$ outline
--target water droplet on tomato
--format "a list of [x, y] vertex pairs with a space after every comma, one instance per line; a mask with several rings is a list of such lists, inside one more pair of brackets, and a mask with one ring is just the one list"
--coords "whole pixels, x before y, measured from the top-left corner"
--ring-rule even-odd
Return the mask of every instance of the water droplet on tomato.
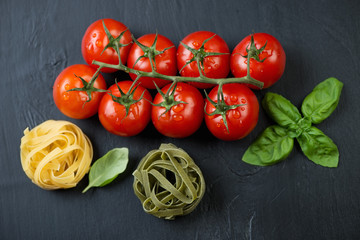
[[94, 38], [98, 35], [96, 33], [93, 33], [92, 37]]
[[211, 68], [213, 67], [209, 66], [204, 69], [205, 73], [207, 73], [211, 71], [213, 69]]
[[224, 122], [222, 118], [220, 121], [220, 123], [222, 123], [223, 125]]
[[232, 95], [231, 94], [230, 99], [232, 102], [237, 102], [238, 98], [236, 95]]
[[96, 40], [96, 45], [97, 47], [101, 47], [102, 45], [102, 41], [100, 40]]
[[240, 109], [241, 111], [245, 111], [245, 107], [241, 107]]
[[246, 103], [246, 99], [242, 98], [241, 101], [242, 104], [245, 104]]
[[67, 84], [64, 86], [65, 90], [70, 90], [70, 86], [71, 85]]
[[261, 69], [260, 71], [262, 74], [263, 70], [263, 69]]
[[94, 47], [92, 43], [89, 43], [87, 47], [87, 49], [88, 53], [92, 54], [94, 51]]
[[166, 113], [162, 115], [161, 116], [162, 119], [165, 120], [169, 120], [170, 116], [169, 117], [169, 112]]
[[176, 91], [181, 92], [183, 90], [182, 86], [177, 86], [176, 89]]
[[173, 120], [176, 121], [182, 121], [184, 117], [183, 116], [179, 114], [175, 114], [174, 116], [173, 114]]
[[70, 93], [67, 92], [63, 93], [62, 97], [64, 98], [62, 99], [66, 101], [69, 100], [69, 94]]
[[[215, 62], [213, 58], [209, 57], [207, 57], [206, 59], [205, 57], [205, 62], [208, 63], [214, 64]], [[215, 66], [216, 66], [216, 65], [215, 64]]]
[[233, 118], [238, 119], [242, 116], [241, 115], [239, 111], [235, 109], [232, 111], [232, 114]]
[[196, 41], [195, 41], [191, 44], [196, 48], [200, 46], [200, 43]]
[[178, 104], [172, 107], [172, 110], [177, 113], [178, 113], [184, 110], [184, 105], [185, 104], [181, 103], [179, 104]]
[[220, 125], [222, 124], [218, 123], [215, 125], [219, 128], [222, 126]]

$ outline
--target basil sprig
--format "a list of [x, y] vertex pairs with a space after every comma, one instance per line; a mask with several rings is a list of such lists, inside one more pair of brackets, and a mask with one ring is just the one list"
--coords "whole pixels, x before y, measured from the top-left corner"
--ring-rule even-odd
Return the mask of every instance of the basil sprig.
[[343, 83], [334, 78], [329, 78], [317, 85], [309, 95], [304, 100], [302, 104], [301, 111], [304, 117], [302, 117], [299, 111], [292, 103], [282, 96], [275, 93], [266, 93], [262, 103], [263, 107], [267, 113], [278, 125], [274, 125], [267, 128], [249, 147], [243, 156], [242, 160], [247, 163], [260, 166], [272, 165], [285, 159], [291, 153], [295, 137], [298, 141], [303, 152], [308, 159], [319, 165], [327, 167], [337, 167], [339, 159], [339, 152], [337, 147], [332, 140], [316, 127], [311, 124], [318, 124], [330, 116], [337, 106], [339, 101]]
[[128, 156], [129, 152], [128, 148], [114, 148], [107, 153], [102, 157], [100, 158], [91, 166], [89, 176], [89, 185], [83, 190], [83, 194], [92, 187], [102, 187], [112, 182], [120, 173], [124, 172], [127, 166], [128, 160]]

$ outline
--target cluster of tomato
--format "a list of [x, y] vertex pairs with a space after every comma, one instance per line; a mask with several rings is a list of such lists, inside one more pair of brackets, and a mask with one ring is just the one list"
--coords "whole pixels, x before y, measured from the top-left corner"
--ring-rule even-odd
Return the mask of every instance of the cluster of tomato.
[[[136, 39], [139, 44], [133, 43], [130, 32], [125, 25], [112, 19], [103, 19], [95, 22], [88, 27], [82, 40], [82, 54], [88, 65], [80, 64], [70, 66], [62, 71], [55, 81], [53, 89], [54, 102], [61, 112], [69, 117], [79, 119], [87, 118], [97, 113], [101, 124], [111, 133], [122, 136], [132, 136], [141, 132], [151, 119], [157, 130], [165, 136], [177, 138], [187, 137], [195, 132], [200, 126], [204, 118], [208, 129], [217, 137], [224, 140], [234, 140], [243, 138], [251, 132], [258, 122], [259, 105], [256, 97], [250, 89], [255, 87], [237, 83], [223, 84], [221, 96], [217, 85], [200, 82], [181, 82], [171, 85], [172, 81], [148, 77], [141, 77], [137, 80], [138, 86], [134, 88], [131, 80], [117, 82], [108, 88], [103, 77], [99, 73], [92, 87], [99, 89], [108, 90], [103, 92], [96, 91], [91, 93], [91, 101], [85, 91], [69, 91], [84, 86], [84, 80], [89, 82], [99, 66], [92, 64], [94, 60], [111, 64], [119, 64], [119, 56], [113, 48], [104, 49], [109, 41], [103, 26], [103, 22], [111, 34], [115, 39], [123, 32], [120, 42], [122, 46], [119, 51], [121, 62], [130, 68], [145, 72], [151, 72], [154, 67], [157, 72], [164, 75], [175, 76], [179, 73], [182, 77], [199, 77], [199, 65], [197, 61], [189, 62], [195, 56], [188, 48], [196, 50], [203, 46], [204, 53], [222, 53], [206, 56], [201, 63], [201, 70], [204, 76], [215, 79], [226, 78], [230, 71], [236, 77], [243, 77], [247, 75], [247, 52], [250, 42], [250, 36], [243, 39], [231, 53], [225, 41], [219, 36], [207, 31], [194, 32], [184, 38], [178, 48], [166, 37], [158, 34], [156, 45], [157, 54], [153, 63], [144, 55], [143, 46], [151, 47], [154, 42], [156, 34], [148, 34]], [[280, 78], [284, 71], [285, 65], [285, 53], [279, 42], [271, 35], [264, 33], [255, 33], [253, 36], [256, 48], [266, 45], [259, 55], [259, 59], [250, 59], [250, 76], [264, 83], [264, 88], [271, 86]], [[160, 88], [162, 93], [172, 92], [174, 100], [177, 104], [167, 110], [160, 103], [164, 101], [164, 94], [158, 93], [153, 99], [148, 89], [155, 89], [155, 84]], [[132, 100], [138, 100], [127, 109], [115, 99], [132, 90]], [[226, 106], [239, 106], [227, 111], [225, 115], [213, 114], [218, 109], [214, 105], [220, 96]], [[205, 100], [198, 88], [212, 88]], [[116, 71], [116, 69], [103, 67], [100, 71], [110, 73]], [[130, 79], [135, 80], [137, 75], [130, 72]]]

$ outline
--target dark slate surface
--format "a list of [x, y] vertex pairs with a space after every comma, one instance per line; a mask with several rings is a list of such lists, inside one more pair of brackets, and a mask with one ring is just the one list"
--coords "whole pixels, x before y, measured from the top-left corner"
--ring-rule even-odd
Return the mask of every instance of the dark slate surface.
[[[357, 0], [334, 1], [190, 1], [19, 1], [1, 0], [0, 5], [0, 110], [0, 239], [280, 239], [360, 239], [360, 168], [359, 131], [360, 31], [360, 4]], [[107, 133], [101, 126], [96, 116], [87, 120], [72, 120], [61, 114], [55, 106], [52, 97], [52, 85], [57, 75], [67, 66], [84, 62], [81, 55], [81, 39], [88, 25], [99, 18], [114, 18], [126, 24], [136, 37], [155, 31], [167, 36], [176, 44], [186, 35], [196, 30], [210, 30], [223, 37], [231, 49], [244, 37], [252, 32], [266, 32], [272, 34], [282, 43], [287, 55], [286, 70], [281, 80], [270, 89], [256, 92], [260, 101], [267, 90], [281, 94], [298, 106], [317, 83], [331, 76], [336, 77], [344, 83], [343, 93], [338, 107], [332, 115], [317, 127], [334, 140], [340, 150], [340, 161], [338, 169], [330, 169], [318, 166], [307, 160], [297, 144], [287, 160], [275, 166], [263, 168], [247, 165], [241, 161], [242, 154], [259, 133], [272, 123], [261, 108], [259, 122], [255, 130], [244, 140], [233, 142], [224, 142], [213, 138], [204, 126], [190, 138], [178, 140], [163, 137], [151, 126], [138, 136], [124, 139]], [[48, 119], [62, 119], [69, 120], [81, 127], [93, 142], [96, 158], [115, 147], [128, 147], [130, 151], [130, 164], [126, 173], [106, 188], [90, 190], [86, 195], [80, 192], [88, 184], [85, 178], [77, 187], [69, 190], [45, 191], [32, 184], [22, 171], [19, 155], [20, 139], [25, 128], [35, 126]], [[132, 190], [132, 172], [143, 155], [165, 142], [171, 142], [184, 149], [191, 155], [202, 170], [207, 184], [207, 191], [199, 207], [190, 215], [171, 221], [158, 219], [145, 213]], [[113, 75], [106, 75], [109, 85], [113, 80]], [[124, 74], [118, 74], [122, 80], [128, 77]]]

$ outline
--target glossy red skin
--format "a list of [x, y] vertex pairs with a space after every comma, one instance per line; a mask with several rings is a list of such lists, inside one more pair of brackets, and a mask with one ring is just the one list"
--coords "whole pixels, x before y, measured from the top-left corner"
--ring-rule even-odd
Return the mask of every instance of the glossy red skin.
[[[274, 37], [266, 33], [256, 33], [253, 35], [255, 44], [258, 49], [262, 47], [267, 42], [265, 49], [259, 56], [261, 60], [266, 58], [264, 62], [259, 62], [254, 59], [250, 59], [250, 76], [264, 83], [263, 89], [267, 88], [271, 86], [278, 81], [283, 74], [285, 68], [286, 56], [284, 50], [281, 45], [279, 41]], [[250, 45], [251, 36], [247, 36], [236, 46], [232, 53], [231, 58], [230, 65], [232, 73], [235, 77], [243, 77], [247, 75], [247, 59], [241, 56], [242, 55], [247, 56], [246, 50]], [[258, 87], [251, 85], [247, 85], [253, 89], [259, 89]]]
[[[108, 94], [104, 95], [100, 103], [99, 110], [99, 119], [104, 128], [111, 133], [121, 136], [127, 137], [136, 135], [140, 133], [146, 127], [150, 120], [151, 114], [151, 104], [152, 98], [149, 92], [143, 87], [139, 86], [135, 92], [134, 97], [137, 101], [145, 90], [144, 99], [132, 105], [131, 105], [128, 116], [125, 119], [126, 111], [124, 106], [118, 103], [113, 101], [111, 96]], [[122, 81], [117, 83], [125, 94], [128, 92], [130, 87], [133, 82], [131, 81]], [[115, 84], [108, 89], [113, 95], [118, 97], [121, 96], [120, 92]]]
[[[196, 132], [200, 126], [203, 120], [204, 99], [198, 89], [188, 84], [184, 83], [178, 83], [176, 89], [174, 97], [176, 101], [183, 101], [188, 103], [186, 104], [180, 104], [172, 107], [170, 111], [160, 117], [159, 116], [165, 112], [165, 107], [152, 106], [152, 120], [153, 124], [158, 131], [162, 134], [169, 137], [176, 138], [184, 138], [189, 136]], [[158, 93], [155, 97], [153, 103], [157, 104], [164, 101], [163, 97]], [[169, 84], [161, 90], [166, 93], [169, 88], [171, 84]]]
[[[173, 43], [169, 39], [162, 35], [158, 34], [158, 37], [156, 46], [156, 50], [161, 51], [169, 47], [174, 46], [163, 53], [155, 57], [156, 68], [156, 72], [160, 73], [164, 75], [174, 76], [177, 74], [176, 59], [176, 49]], [[144, 58], [138, 62], [134, 67], [136, 60], [141, 56], [145, 54], [137, 44], [133, 44], [132, 48], [130, 50], [127, 62], [127, 66], [134, 69], [147, 72], [151, 72], [152, 71], [150, 62], [148, 58]], [[156, 88], [153, 82], [154, 80], [157, 85], [160, 88], [164, 86], [170, 82], [162, 79], [146, 77], [142, 77], [139, 79], [141, 86], [150, 89], [154, 89]], [[155, 38], [155, 34], [148, 34], [139, 38], [138, 41], [144, 45], [150, 47], [153, 43]], [[130, 77], [135, 80], [137, 76], [130, 73]]]
[[[254, 93], [249, 88], [242, 84], [233, 83], [222, 86], [226, 104], [229, 105], [246, 104], [235, 109], [227, 111], [226, 116], [229, 132], [227, 131], [221, 115], [210, 116], [205, 113], [205, 122], [208, 128], [213, 135], [221, 140], [230, 141], [241, 139], [248, 135], [255, 127], [258, 121], [259, 109], [259, 103]], [[214, 87], [208, 95], [213, 101], [217, 102], [217, 93], [218, 87]], [[216, 109], [206, 98], [206, 113], [210, 114]]]
[[[213, 38], [206, 43], [204, 47], [206, 52], [228, 53], [223, 55], [206, 57], [204, 61], [204, 70], [203, 74], [207, 77], [212, 78], [225, 78], [228, 76], [230, 69], [230, 52], [228, 47], [225, 41], [219, 36], [214, 33], [207, 31], [200, 31], [189, 34], [185, 37], [181, 42], [195, 49], [199, 49], [204, 41], [205, 40], [213, 36]], [[181, 44], [180, 44], [177, 51], [177, 65], [179, 72], [185, 64], [193, 57], [193, 54], [188, 50]], [[199, 72], [196, 61], [194, 61], [186, 66], [180, 73], [181, 76], [188, 77], [199, 77]], [[201, 88], [209, 88], [214, 86], [213, 84], [192, 82], [190, 84], [196, 87]]]
[[[53, 95], [54, 101], [59, 110], [64, 114], [69, 117], [77, 119], [84, 119], [92, 116], [97, 113], [99, 104], [104, 93], [98, 92], [94, 92], [91, 94], [92, 100], [83, 105], [88, 99], [87, 93], [83, 91], [72, 91], [68, 92], [66, 91], [75, 88], [82, 88], [83, 84], [81, 80], [74, 75], [75, 74], [80, 77], [82, 77], [85, 81], [89, 82], [94, 74], [95, 70], [89, 66], [84, 64], [76, 64], [68, 67], [61, 72], [56, 79], [53, 86]], [[106, 90], [107, 86], [105, 80], [100, 73], [93, 86], [97, 88]]]
[[[95, 60], [111, 64], [119, 64], [118, 56], [115, 50], [110, 47], [101, 54], [101, 53], [105, 47], [109, 42], [102, 23], [102, 20], [104, 20], [106, 26], [114, 38], [118, 37], [121, 33], [128, 28], [122, 23], [112, 19], [100, 19], [91, 24], [87, 29], [83, 37], [82, 42], [81, 49], [84, 60], [92, 67], [96, 69], [99, 67], [92, 64], [92, 61]], [[120, 54], [122, 63], [125, 64], [131, 47], [131, 43], [128, 46], [120, 48]], [[127, 30], [119, 42], [123, 44], [127, 44], [132, 42], [130, 30]], [[117, 71], [116, 69], [108, 68], [102, 68], [101, 71], [104, 72], [109, 73]]]

